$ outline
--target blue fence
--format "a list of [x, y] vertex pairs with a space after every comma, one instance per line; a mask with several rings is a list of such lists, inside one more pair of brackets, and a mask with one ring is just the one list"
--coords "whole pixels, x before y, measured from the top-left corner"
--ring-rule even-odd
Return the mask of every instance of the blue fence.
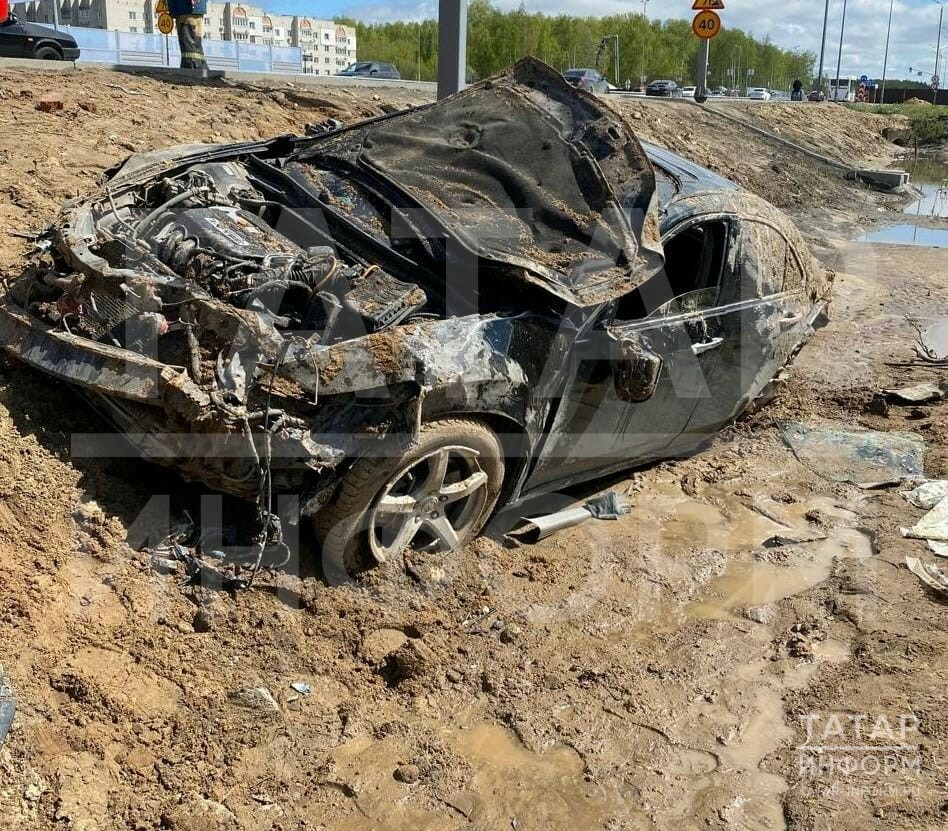
[[[59, 26], [61, 30], [67, 32], [75, 38], [81, 50], [79, 62], [84, 62], [163, 67], [176, 67], [180, 65], [180, 51], [176, 35], [141, 34], [81, 27]], [[209, 69], [217, 70], [303, 74], [302, 53], [298, 47], [271, 46], [230, 41], [204, 40], [204, 49]]]

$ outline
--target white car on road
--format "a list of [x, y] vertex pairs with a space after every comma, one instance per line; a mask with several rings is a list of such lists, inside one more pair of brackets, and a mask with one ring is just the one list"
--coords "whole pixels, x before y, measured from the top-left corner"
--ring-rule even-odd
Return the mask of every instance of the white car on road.
[[684, 86], [681, 91], [683, 97], [687, 97], [694, 98], [696, 94], [696, 86]]
[[765, 88], [752, 88], [748, 90], [748, 99], [755, 100], [768, 101], [772, 98], [770, 91]]

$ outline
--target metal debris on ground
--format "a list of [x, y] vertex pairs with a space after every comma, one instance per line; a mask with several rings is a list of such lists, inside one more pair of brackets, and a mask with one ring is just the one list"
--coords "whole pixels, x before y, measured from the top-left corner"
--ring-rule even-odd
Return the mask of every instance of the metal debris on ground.
[[785, 442], [800, 462], [827, 480], [854, 484], [865, 489], [872, 489], [900, 483], [906, 480], [924, 478], [924, 456], [926, 448], [924, 441], [915, 434], [894, 432], [888, 433], [863, 430], [845, 430], [830, 426], [816, 426], [793, 422], [783, 425], [781, 433]]
[[909, 491], [902, 491], [901, 495], [912, 505], [923, 510], [930, 510], [948, 496], [948, 480], [933, 480], [924, 483]]
[[948, 557], [948, 495], [939, 501], [914, 527], [901, 529], [902, 535], [907, 538], [925, 540], [933, 552], [942, 557]]
[[[186, 578], [184, 584], [219, 588], [230, 592], [249, 588], [261, 567], [279, 568], [286, 565], [291, 556], [288, 546], [283, 542], [281, 534], [275, 534], [269, 524], [278, 518], [265, 511], [258, 523], [261, 527], [249, 547], [232, 547], [223, 545], [224, 531], [203, 532], [189, 521], [180, 525], [158, 546], [148, 550], [153, 568], [166, 573], [177, 573], [182, 570]], [[246, 578], [241, 575], [241, 568], [249, 569], [250, 573]]]
[[944, 400], [948, 391], [948, 382], [941, 382], [940, 384], [932, 383], [924, 383], [900, 389], [887, 389], [882, 391], [887, 399], [893, 403], [905, 405], [914, 405], [936, 403]]
[[7, 683], [2, 665], [0, 665], [0, 745], [2, 745], [7, 735], [12, 724], [16, 709], [14, 696], [11, 689]]
[[525, 517], [506, 536], [516, 542], [532, 544], [544, 539], [559, 531], [579, 525], [593, 518], [604, 520], [616, 520], [630, 511], [629, 505], [622, 500], [616, 492], [612, 491], [588, 501], [583, 505], [567, 509], [550, 515], [529, 518]]
[[909, 570], [921, 579], [926, 585], [943, 594], [948, 595], [948, 575], [935, 565], [922, 563], [919, 559], [915, 558], [907, 557], [905, 561]]
[[290, 684], [291, 689], [303, 696], [307, 696], [311, 694], [312, 688], [310, 684], [306, 682], [294, 682]]
[[939, 364], [948, 364], [948, 319], [939, 320], [923, 331], [919, 322], [911, 318], [906, 318], [907, 322], [914, 328], [917, 334], [917, 338], [914, 348], [917, 356], [922, 360], [928, 363]]

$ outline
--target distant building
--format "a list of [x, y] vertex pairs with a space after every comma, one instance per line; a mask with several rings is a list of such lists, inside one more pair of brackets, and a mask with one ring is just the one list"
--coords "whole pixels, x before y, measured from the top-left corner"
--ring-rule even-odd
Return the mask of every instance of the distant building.
[[[353, 27], [338, 25], [331, 21], [305, 17], [269, 13], [261, 8], [244, 4], [212, 2], [208, 6], [204, 22], [206, 39], [236, 41], [262, 45], [300, 47], [302, 54], [304, 72], [320, 75], [333, 75], [357, 60], [356, 33]], [[59, 5], [59, 22], [64, 25], [144, 33], [156, 32], [155, 0], [62, 0]], [[54, 23], [53, 0], [32, 0], [13, 4], [13, 10], [21, 19], [47, 24]]]
[[59, 7], [59, 23], [63, 25], [125, 31], [136, 33], [154, 32], [154, 3], [147, 0], [58, 0], [32, 0], [28, 2], [13, 3], [13, 11], [23, 20], [45, 24], [55, 23], [54, 10], [54, 2]]
[[205, 22], [206, 32], [219, 39], [241, 41], [258, 44], [300, 47], [303, 56], [304, 71], [324, 75], [332, 75], [356, 61], [356, 33], [353, 27], [338, 25], [331, 21], [305, 17], [269, 13], [261, 8], [243, 4], [210, 2]]

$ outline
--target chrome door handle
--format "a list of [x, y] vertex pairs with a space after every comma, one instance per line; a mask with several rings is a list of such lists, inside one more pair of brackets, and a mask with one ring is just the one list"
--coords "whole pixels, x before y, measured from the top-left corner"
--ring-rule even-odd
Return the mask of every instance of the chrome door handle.
[[713, 338], [705, 342], [693, 344], [692, 349], [694, 355], [700, 355], [717, 348], [724, 342], [724, 337], [719, 337], [717, 338]]

